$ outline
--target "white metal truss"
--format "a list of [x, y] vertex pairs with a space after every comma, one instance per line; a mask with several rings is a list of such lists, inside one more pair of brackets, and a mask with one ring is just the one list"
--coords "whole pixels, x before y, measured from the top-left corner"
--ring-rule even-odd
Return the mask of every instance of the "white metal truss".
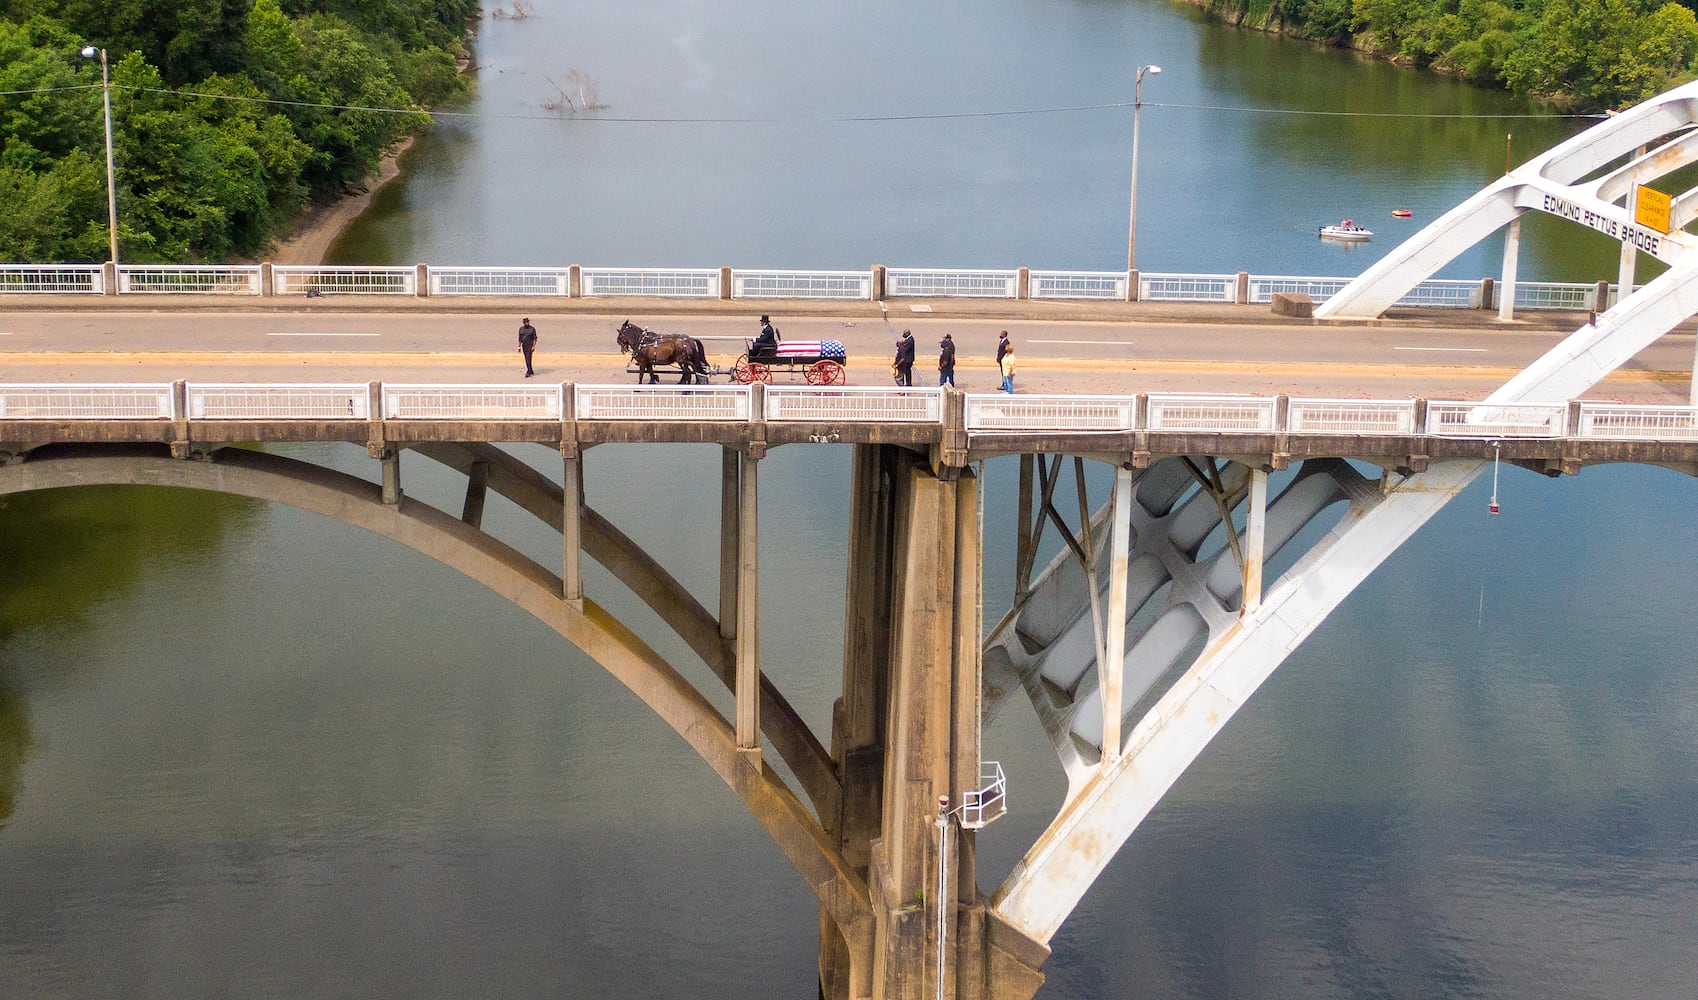
[[[1066, 803], [991, 900], [993, 910], [1034, 938], [1047, 943], [1112, 857], [1183, 772], [1280, 664], [1379, 564], [1480, 473], [1483, 462], [1438, 462], [1420, 474], [1385, 473], [1373, 482], [1339, 459], [1307, 461], [1270, 504], [1264, 474], [1239, 463], [1175, 458], [1117, 474], [1116, 496], [1093, 517], [1093, 539], [1117, 538], [1108, 578], [1084, 569], [1102, 563], [1064, 550], [989, 639], [984, 660], [987, 717], [1018, 690], [1028, 694], [1070, 780]], [[1698, 83], [1651, 100], [1541, 155], [1447, 213], [1335, 295], [1317, 315], [1377, 316], [1447, 261], [1532, 208], [1616, 235], [1671, 265], [1664, 275], [1632, 292], [1487, 398], [1488, 403], [1541, 406], [1573, 399], [1698, 309], [1698, 243], [1678, 225], [1698, 215], [1698, 188], [1675, 197], [1673, 234], [1656, 233], [1634, 223], [1622, 204], [1633, 186], [1698, 160]], [[1343, 503], [1342, 517], [1255, 600], [1265, 562], [1329, 507]], [[1199, 560], [1199, 546], [1217, 532], [1229, 542]], [[1122, 558], [1117, 535], [1123, 529], [1129, 541]], [[1489, 422], [1493, 411], [1482, 407], [1473, 418]], [[1132, 724], [1125, 740], [1118, 739], [1122, 719]]]

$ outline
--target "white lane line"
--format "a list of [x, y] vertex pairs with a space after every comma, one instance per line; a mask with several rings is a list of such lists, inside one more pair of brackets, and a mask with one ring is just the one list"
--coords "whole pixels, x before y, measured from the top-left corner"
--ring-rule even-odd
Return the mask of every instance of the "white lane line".
[[380, 337], [379, 333], [344, 333], [322, 332], [268, 332], [266, 336], [275, 337]]
[[1486, 353], [1489, 349], [1479, 348], [1433, 347], [1398, 346], [1392, 350], [1401, 351], [1434, 352], [1453, 352]]
[[1130, 346], [1130, 341], [1114, 340], [1077, 340], [1055, 339], [1028, 339], [1027, 343], [1083, 345]]

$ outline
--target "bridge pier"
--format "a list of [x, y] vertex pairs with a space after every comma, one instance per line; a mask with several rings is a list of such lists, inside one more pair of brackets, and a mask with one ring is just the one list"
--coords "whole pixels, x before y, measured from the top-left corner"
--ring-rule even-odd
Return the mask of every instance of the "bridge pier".
[[872, 955], [855, 957], [822, 911], [820, 965], [822, 993], [833, 1000], [922, 1000], [934, 997], [1025, 1000], [1043, 980], [1037, 970], [1048, 951], [988, 915], [976, 879], [976, 832], [960, 827], [958, 811], [965, 792], [977, 789], [980, 778], [980, 547], [977, 478], [967, 469], [948, 479], [933, 475], [922, 457], [893, 446], [857, 445], [852, 472], [843, 695], [834, 708], [832, 751], [843, 787], [837, 811], [826, 819], [827, 831], [845, 863], [866, 878], [874, 924]]

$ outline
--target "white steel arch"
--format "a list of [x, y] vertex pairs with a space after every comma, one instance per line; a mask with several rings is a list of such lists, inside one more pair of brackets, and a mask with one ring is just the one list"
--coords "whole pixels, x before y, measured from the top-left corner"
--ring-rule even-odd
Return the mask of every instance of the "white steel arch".
[[[1216, 493], [1185, 496], [1177, 458], [1138, 473], [1122, 468], [1115, 499], [1096, 518], [1112, 524], [1117, 538], [1110, 579], [1098, 582], [1060, 559], [989, 640], [985, 663], [987, 713], [1023, 688], [1055, 745], [1071, 784], [1065, 804], [990, 901], [999, 917], [1046, 945], [1114, 855], [1174, 783], [1278, 666], [1378, 565], [1480, 473], [1484, 462], [1442, 461], [1419, 473], [1390, 472], [1371, 484], [1340, 463], [1318, 471], [1330, 481], [1301, 493], [1293, 483], [1285, 520], [1307, 523], [1333, 502], [1348, 503], [1342, 519], [1255, 602], [1250, 600], [1266, 555], [1293, 532], [1266, 502], [1264, 473], [1233, 462], [1213, 478]], [[1453, 257], [1532, 208], [1611, 234], [1669, 264], [1669, 271], [1623, 298], [1487, 398], [1506, 407], [1560, 403], [1579, 395], [1698, 309], [1698, 239], [1678, 228], [1698, 214], [1698, 188], [1675, 196], [1669, 235], [1634, 224], [1622, 202], [1633, 187], [1698, 160], [1698, 86], [1696, 82], [1655, 98], [1540, 155], [1453, 209], [1366, 271], [1316, 311], [1320, 317], [1375, 317]], [[1207, 638], [1193, 660], [1173, 667], [1160, 658], [1183, 654], [1178, 639], [1158, 633], [1159, 623], [1177, 608], [1191, 608], [1207, 625]], [[1191, 540], [1202, 537], [1181, 508], [1206, 509], [1206, 500], [1219, 508], [1208, 531], [1224, 525], [1237, 544], [1200, 562]], [[1082, 603], [1093, 586], [1125, 600], [1102, 629]], [[1168, 587], [1161, 615], [1139, 614], [1138, 601]], [[1240, 591], [1221, 562], [1236, 558], [1246, 584]], [[1135, 717], [1100, 708], [1105, 703], [1141, 712]], [[1125, 658], [1098, 656], [1124, 642]], [[1136, 635], [1122, 626], [1141, 622]]]

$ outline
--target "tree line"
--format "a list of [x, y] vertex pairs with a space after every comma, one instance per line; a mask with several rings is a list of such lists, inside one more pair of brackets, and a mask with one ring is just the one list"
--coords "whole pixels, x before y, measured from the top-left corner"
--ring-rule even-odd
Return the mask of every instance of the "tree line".
[[1350, 46], [1489, 86], [1499, 86], [1524, 96], [1585, 111], [1625, 107], [1698, 76], [1698, 23], [1689, 0], [1683, 3], [1654, 0], [1202, 0], [1206, 10], [1233, 22], [1294, 33], [1325, 43]]
[[369, 176], [388, 147], [430, 121], [422, 110], [461, 96], [465, 85], [457, 70], [466, 21], [478, 9], [474, 0], [23, 0], [0, 0], [0, 252], [0, 260], [19, 262], [102, 261], [109, 255], [101, 65], [79, 54], [84, 45], [107, 49], [110, 69], [120, 255], [125, 261], [182, 263], [254, 257], [288, 229], [311, 199], [335, 194]]

